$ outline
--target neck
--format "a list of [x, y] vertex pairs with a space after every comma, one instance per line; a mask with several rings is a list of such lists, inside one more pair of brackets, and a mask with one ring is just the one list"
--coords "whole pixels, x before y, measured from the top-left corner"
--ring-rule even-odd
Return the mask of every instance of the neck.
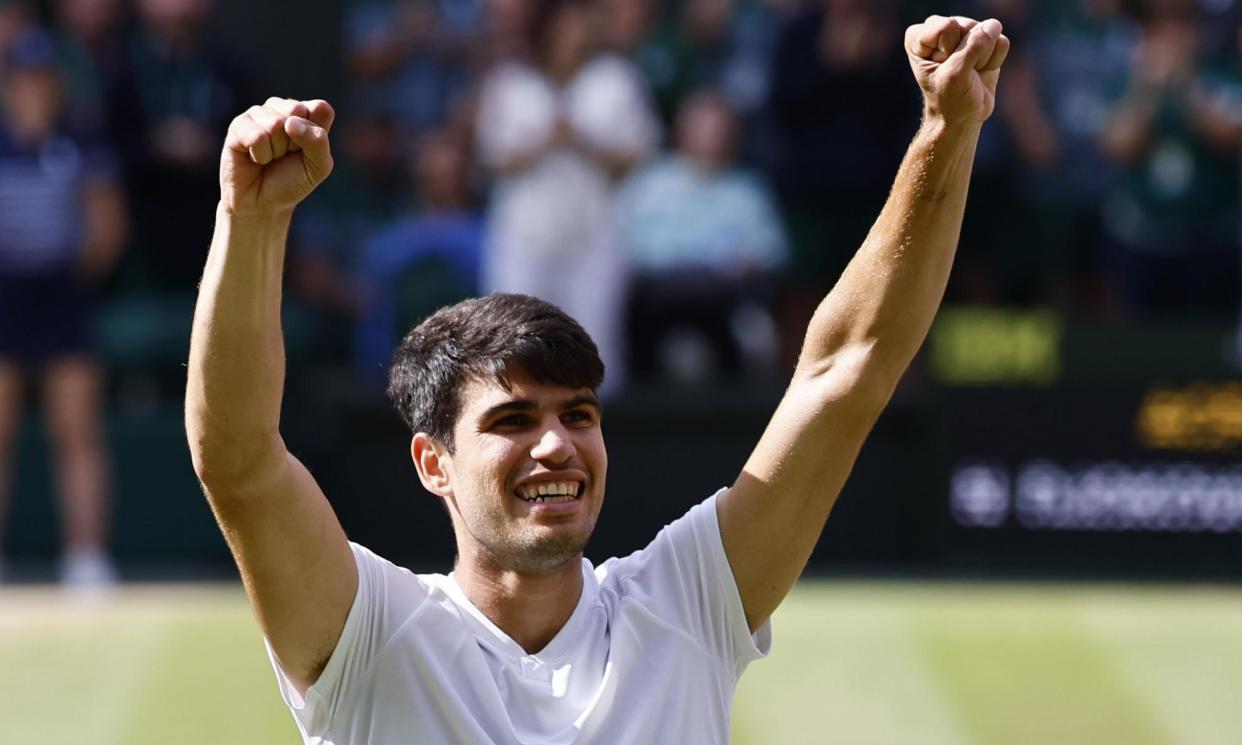
[[546, 76], [555, 84], [562, 87], [569, 84], [583, 64], [584, 60], [573, 58], [550, 60], [544, 69]]
[[55, 127], [42, 120], [38, 120], [28, 117], [10, 116], [5, 123], [12, 139], [24, 147], [33, 147], [40, 146], [49, 139]]
[[545, 647], [568, 621], [578, 603], [583, 587], [580, 557], [576, 556], [561, 567], [546, 572], [528, 573], [503, 568], [481, 556], [467, 556], [462, 554], [454, 570], [454, 577], [468, 599], [496, 625], [528, 653], [536, 653]]

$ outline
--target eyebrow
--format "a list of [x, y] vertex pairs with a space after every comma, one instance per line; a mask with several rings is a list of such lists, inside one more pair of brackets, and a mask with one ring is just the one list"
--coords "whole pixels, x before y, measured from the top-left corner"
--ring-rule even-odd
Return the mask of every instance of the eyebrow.
[[[528, 399], [514, 399], [497, 404], [490, 407], [480, 414], [478, 421], [483, 422], [489, 421], [501, 413], [514, 412], [527, 412], [539, 409], [538, 403]], [[602, 415], [603, 411], [602, 403], [593, 395], [581, 394], [560, 402], [557, 406], [558, 411], [567, 411], [583, 406], [594, 408], [598, 415]]]

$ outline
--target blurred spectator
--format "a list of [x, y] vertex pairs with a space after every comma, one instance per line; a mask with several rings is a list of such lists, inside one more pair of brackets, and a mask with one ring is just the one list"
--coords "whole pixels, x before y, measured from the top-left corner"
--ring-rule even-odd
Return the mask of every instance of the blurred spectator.
[[135, 248], [159, 289], [191, 295], [200, 278], [210, 240], [218, 194], [218, 155], [229, 120], [252, 99], [244, 91], [242, 74], [231, 56], [216, 48], [205, 27], [212, 0], [137, 0], [140, 24], [129, 40], [125, 69], [109, 94], [111, 138], [121, 148], [129, 194], [132, 198]]
[[[659, 0], [597, 0], [600, 22], [600, 43], [603, 48], [633, 59], [648, 40], [659, 20], [659, 15], [663, 5]], [[636, 60], [641, 68], [642, 60]]]
[[701, 86], [719, 89], [736, 111], [749, 121], [751, 114], [760, 110], [767, 96], [772, 51], [787, 13], [785, 6], [776, 0], [690, 0], [669, 4], [669, 16], [657, 24], [660, 7], [651, 0], [604, 0], [611, 43], [633, 57], [648, 81], [663, 121], [671, 124], [685, 96]]
[[482, 8], [472, 0], [389, 0], [385, 2], [360, 2], [348, 7], [346, 21], [348, 66], [355, 95], [388, 101], [399, 128], [399, 135], [404, 141], [444, 120], [454, 102], [466, 89], [469, 82], [471, 45], [482, 32]]
[[401, 219], [366, 243], [359, 272], [362, 289], [361, 312], [355, 339], [355, 361], [364, 378], [384, 381], [392, 348], [412, 325], [438, 308], [477, 294], [484, 223], [472, 202], [469, 184], [469, 148], [447, 131], [435, 131], [423, 136], [413, 168], [419, 207], [414, 215]]
[[1062, 247], [1038, 242], [1036, 230], [1014, 230], [1014, 226], [1034, 222], [1030, 202], [1022, 186], [1025, 172], [1045, 168], [1055, 156], [1055, 134], [1038, 93], [1033, 52], [1029, 40], [1032, 24], [1032, 4], [1025, 0], [976, 0], [961, 10], [970, 18], [999, 18], [1014, 46], [1005, 63], [1005, 86], [998, 86], [994, 115], [983, 129], [977, 149], [971, 180], [971, 206], [964, 218], [952, 276], [946, 292], [946, 299], [957, 302], [1028, 305], [1045, 301], [1056, 270], [1064, 267], [1050, 255]]
[[[1047, 252], [1053, 252], [1051, 299], [1075, 309], [1105, 311], [1111, 303], [1101, 282], [1104, 269], [1102, 250], [1105, 240], [1100, 215], [1100, 205], [1119, 179], [1119, 166], [1104, 154], [1100, 143], [1114, 101], [1125, 86], [1137, 37], [1135, 25], [1122, 13], [1121, 0], [1072, 0], [1044, 9], [1040, 24], [1030, 41], [1037, 94], [1051, 128], [1047, 159], [1031, 165], [1028, 187], [1036, 211], [1029, 223], [1033, 240]], [[1025, 74], [1027, 66], [1021, 65], [1018, 73]]]
[[1127, 310], [1140, 314], [1184, 311], [1229, 314], [1237, 309], [1239, 281], [1238, 230], [1238, 156], [1242, 133], [1242, 86], [1235, 56], [1223, 65], [1211, 65], [1203, 53], [1193, 4], [1177, 0], [1153, 0], [1146, 3], [1140, 20], [1141, 34], [1124, 95], [1114, 109], [1103, 136], [1105, 151], [1124, 168], [1124, 177], [1105, 204], [1104, 221], [1112, 243], [1110, 260]]
[[734, 164], [739, 125], [735, 113], [718, 93], [700, 90], [684, 102], [676, 123], [677, 150], [636, 172], [622, 190], [618, 209], [624, 245], [631, 261], [632, 275], [627, 330], [631, 369], [636, 377], [662, 371], [683, 378], [700, 378], [710, 370], [693, 367], [698, 357], [691, 334], [706, 341], [712, 369], [736, 376], [745, 361], [760, 369], [775, 364], [775, 332], [767, 306], [774, 273], [783, 266], [787, 253], [782, 228], [765, 184]]
[[484, 0], [484, 19], [486, 43], [486, 61], [491, 64], [498, 64], [508, 61], [527, 57], [531, 55], [529, 30], [533, 22], [539, 0]]
[[892, 53], [902, 45], [902, 32], [891, 3], [866, 0], [820, 0], [785, 26], [776, 48], [768, 108], [778, 145], [772, 175], [791, 236], [791, 286], [782, 298], [781, 329], [789, 331], [782, 343], [784, 363], [792, 369], [807, 320], [861, 243], [885, 201], [893, 177], [913, 132], [911, 122], [917, 120], [919, 98], [904, 56]]
[[732, 0], [685, 0], [685, 2], [670, 4], [669, 14], [638, 50], [635, 59], [646, 77], [662, 120], [667, 124], [672, 122], [682, 99], [697, 87], [717, 84], [730, 50], [730, 28]]
[[335, 127], [337, 160], [333, 175], [296, 212], [292, 228], [291, 250], [288, 258], [291, 289], [308, 313], [306, 336], [311, 346], [308, 351], [322, 360], [348, 363], [350, 342], [359, 311], [357, 271], [364, 246], [408, 209], [413, 201], [394, 114], [383, 98], [356, 98], [351, 106], [344, 107], [341, 119]]
[[124, 40], [126, 9], [122, 0], [57, 0], [54, 8], [59, 30], [58, 49], [61, 69], [64, 80], [67, 118], [81, 132], [101, 133], [107, 125], [107, 104], [105, 97], [109, 82], [116, 79], [125, 64]]
[[55, 48], [49, 35], [30, 29], [11, 43], [3, 55], [2, 114], [0, 118], [0, 539], [11, 480], [10, 465], [20, 424], [25, 382], [38, 382], [42, 392], [46, 427], [53, 447], [64, 542], [62, 578], [71, 584], [103, 584], [115, 577], [106, 550], [110, 475], [102, 430], [101, 373], [90, 348], [91, 287], [114, 263], [125, 239], [124, 204], [110, 157], [101, 149], [76, 138], [62, 126], [63, 87], [55, 66]]
[[719, 90], [743, 122], [743, 139], [739, 144], [743, 158], [750, 160], [768, 159], [770, 148], [762, 115], [769, 88], [772, 55], [779, 31], [791, 10], [785, 0], [694, 0], [666, 5], [655, 0], [601, 0], [605, 46], [634, 59], [650, 87], [663, 123], [671, 125], [684, 97], [701, 86]]
[[658, 140], [658, 128], [636, 69], [621, 56], [597, 53], [593, 8], [586, 0], [543, 0], [531, 28], [532, 64], [513, 62], [495, 67], [483, 84], [478, 122], [478, 144], [482, 161], [496, 176], [483, 269], [483, 290], [521, 292], [554, 302], [580, 321], [596, 342], [608, 369], [608, 389], [616, 390], [623, 380], [621, 322], [626, 280], [624, 261], [616, 241], [613, 207], [614, 181], [653, 150]]
[[27, 27], [31, 20], [25, 4], [19, 0], [0, 0], [0, 54], [2, 54]]

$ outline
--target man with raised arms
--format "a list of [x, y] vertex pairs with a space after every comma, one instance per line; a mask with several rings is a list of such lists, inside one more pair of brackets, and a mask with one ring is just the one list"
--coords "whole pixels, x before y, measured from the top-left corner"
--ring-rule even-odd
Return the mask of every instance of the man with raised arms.
[[278, 429], [285, 364], [279, 320], [283, 253], [292, 210], [333, 169], [328, 140], [334, 112], [326, 102], [270, 99], [233, 120], [223, 152], [216, 232], [202, 281], [191, 346], [185, 417], [194, 466], [238, 565], [278, 674], [281, 690], [307, 743], [691, 744], [728, 742], [731, 699], [740, 673], [770, 644], [768, 619], [800, 575], [866, 436], [928, 331], [950, 272], [980, 128], [992, 111], [998, 73], [1010, 46], [998, 22], [934, 16], [906, 30], [905, 50], [925, 101], [924, 116], [874, 228], [811, 321], [793, 381], [737, 480], [665, 528], [644, 550], [594, 567], [581, 556], [602, 504], [607, 462], [595, 392], [605, 372], [593, 344], [577, 324], [551, 305], [523, 296], [495, 295], [442, 309], [412, 330], [395, 353], [389, 393], [412, 431], [411, 456], [423, 486], [445, 502], [459, 551], [451, 575], [414, 575], [349, 542], [313, 476], [286, 450]]

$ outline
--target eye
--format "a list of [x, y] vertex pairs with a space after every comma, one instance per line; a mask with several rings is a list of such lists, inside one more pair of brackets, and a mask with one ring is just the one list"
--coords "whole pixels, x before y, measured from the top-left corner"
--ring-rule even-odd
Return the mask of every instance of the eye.
[[510, 414], [499, 419], [493, 422], [493, 427], [500, 427], [513, 428], [525, 426], [529, 424], [530, 420], [528, 416], [524, 414]]
[[575, 409], [564, 413], [561, 418], [564, 423], [582, 426], [588, 426], [595, 422], [595, 416], [593, 412], [587, 409]]

